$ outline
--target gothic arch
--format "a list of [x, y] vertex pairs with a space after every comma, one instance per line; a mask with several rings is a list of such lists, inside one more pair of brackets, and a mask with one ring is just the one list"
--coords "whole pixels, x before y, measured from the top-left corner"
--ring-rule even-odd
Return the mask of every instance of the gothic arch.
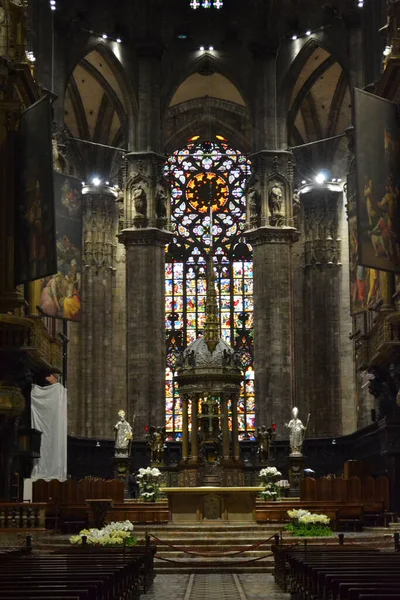
[[177, 69], [176, 75], [173, 80], [164, 98], [162, 105], [162, 113], [164, 117], [170, 106], [171, 101], [179, 87], [190, 76], [194, 74], [209, 71], [221, 74], [229, 80], [238, 91], [243, 99], [248, 110], [250, 111], [251, 104], [248, 99], [245, 88], [239, 81], [230, 71], [223, 62], [216, 57], [206, 52], [188, 63], [185, 68], [182, 64], [182, 70]]
[[[301, 49], [293, 60], [290, 68], [283, 81], [278, 94], [282, 101], [278, 104], [279, 119], [286, 121], [286, 143], [290, 146], [298, 146], [319, 140], [333, 137], [344, 132], [351, 119], [351, 101], [348, 77], [339, 58], [330, 51], [330, 46], [312, 37]], [[298, 166], [305, 176], [311, 165], [318, 168], [337, 168], [341, 174], [344, 152], [340, 141], [334, 140], [320, 146], [307, 148], [301, 151], [297, 157]]]
[[76, 162], [86, 165], [88, 171], [79, 173], [85, 178], [93, 173], [98, 173], [106, 179], [112, 179], [115, 184], [121, 155], [105, 146], [121, 146], [128, 149], [137, 119], [137, 106], [135, 96], [123, 67], [108, 45], [102, 42], [86, 45], [86, 51], [76, 63], [67, 82], [64, 101], [64, 122], [72, 137], [79, 138], [100, 144], [100, 146], [78, 143], [73, 144]]

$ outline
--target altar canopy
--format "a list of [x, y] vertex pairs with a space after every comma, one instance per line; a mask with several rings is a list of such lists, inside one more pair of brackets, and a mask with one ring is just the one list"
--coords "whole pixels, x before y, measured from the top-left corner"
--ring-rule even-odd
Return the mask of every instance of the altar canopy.
[[32, 480], [42, 479], [47, 480], [56, 479], [62, 481], [67, 479], [67, 391], [60, 383], [42, 387], [34, 385], [31, 392], [31, 427], [42, 432], [41, 442], [40, 457], [34, 466], [32, 473]]

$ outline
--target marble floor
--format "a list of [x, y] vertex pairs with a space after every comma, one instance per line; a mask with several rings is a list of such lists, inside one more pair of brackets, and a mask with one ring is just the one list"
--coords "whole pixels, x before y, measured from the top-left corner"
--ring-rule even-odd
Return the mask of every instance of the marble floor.
[[272, 574], [241, 574], [237, 575], [225, 574], [213, 574], [207, 575], [197, 574], [195, 575], [158, 575], [151, 590], [141, 598], [148, 600], [253, 600], [286, 600], [290, 599], [290, 594], [283, 593], [275, 583]]

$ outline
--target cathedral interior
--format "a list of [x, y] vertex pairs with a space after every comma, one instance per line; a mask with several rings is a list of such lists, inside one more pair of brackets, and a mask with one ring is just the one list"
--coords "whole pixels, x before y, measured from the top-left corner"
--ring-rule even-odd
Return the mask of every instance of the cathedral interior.
[[[380, 125], [400, 98], [400, 2], [394, 0], [206, 0], [0, 0], [0, 502], [23, 502], [32, 473], [45, 447], [45, 430], [55, 428], [65, 439], [65, 468], [59, 480], [125, 478], [150, 464], [159, 465], [164, 486], [189, 488], [203, 485], [258, 486], [259, 464], [275, 465], [296, 490], [300, 484], [293, 465], [313, 471], [316, 477], [354, 475], [389, 478], [390, 512], [400, 512], [400, 256], [398, 158], [400, 146], [396, 110]], [[63, 390], [58, 408], [41, 430], [36, 408], [54, 386]], [[303, 427], [296, 442], [290, 437], [294, 406]], [[386, 175], [380, 178], [374, 165], [385, 161]], [[379, 98], [377, 113], [361, 108]]]

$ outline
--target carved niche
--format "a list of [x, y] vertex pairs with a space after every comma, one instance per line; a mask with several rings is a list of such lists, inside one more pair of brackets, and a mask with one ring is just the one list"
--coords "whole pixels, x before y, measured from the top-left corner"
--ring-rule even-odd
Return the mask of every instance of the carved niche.
[[269, 220], [269, 225], [273, 227], [282, 227], [289, 225], [290, 211], [290, 207], [292, 192], [292, 187], [289, 179], [284, 173], [280, 171], [280, 164], [279, 157], [275, 156], [273, 160], [273, 167], [272, 172], [268, 175], [266, 188]]

